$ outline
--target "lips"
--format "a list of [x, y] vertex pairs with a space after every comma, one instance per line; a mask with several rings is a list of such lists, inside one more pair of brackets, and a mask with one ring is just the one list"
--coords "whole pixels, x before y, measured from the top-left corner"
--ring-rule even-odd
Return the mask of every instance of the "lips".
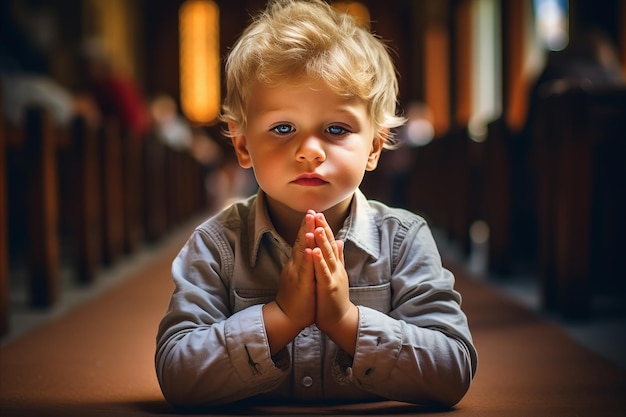
[[321, 186], [329, 183], [317, 175], [313, 174], [305, 174], [300, 176], [296, 179], [291, 182], [297, 185], [313, 187], [314, 186]]

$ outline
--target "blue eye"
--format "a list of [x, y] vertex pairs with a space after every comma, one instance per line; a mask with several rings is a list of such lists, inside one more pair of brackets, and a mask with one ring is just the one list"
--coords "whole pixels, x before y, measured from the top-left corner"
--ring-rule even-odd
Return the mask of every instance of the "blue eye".
[[272, 128], [271, 131], [272, 131], [280, 135], [285, 135], [291, 133], [295, 130], [292, 125], [286, 124], [281, 124]]
[[348, 130], [340, 126], [334, 125], [333, 126], [329, 126], [326, 131], [332, 135], [343, 135], [350, 132]]

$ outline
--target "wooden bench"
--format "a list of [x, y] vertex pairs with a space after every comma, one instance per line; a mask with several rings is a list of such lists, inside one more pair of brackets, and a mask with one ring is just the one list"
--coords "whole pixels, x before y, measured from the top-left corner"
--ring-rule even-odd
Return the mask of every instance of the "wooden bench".
[[[1, 137], [2, 178], [0, 186], [2, 232], [1, 239], [2, 275], [0, 283], [1, 334], [7, 333], [9, 324], [9, 290], [10, 254], [18, 257], [14, 261], [23, 265], [28, 282], [26, 286], [29, 306], [43, 310], [54, 306], [60, 297], [61, 285], [61, 268], [65, 257], [79, 283], [90, 283], [95, 279], [105, 254], [103, 250], [107, 242], [104, 238], [104, 232], [119, 231], [123, 219], [122, 210], [117, 210], [109, 219], [117, 225], [109, 229], [104, 228], [103, 207], [106, 201], [102, 191], [106, 186], [116, 198], [123, 189], [119, 161], [122, 151], [114, 146], [120, 143], [117, 132], [88, 126], [83, 118], [75, 118], [70, 126], [61, 128], [55, 125], [46, 111], [38, 107], [26, 110], [21, 126], [3, 125]], [[102, 160], [107, 160], [113, 169], [107, 173], [120, 180], [116, 183], [104, 180]], [[114, 155], [119, 159], [114, 163], [110, 155]], [[108, 141], [103, 141], [103, 135], [108, 135]]]
[[68, 143], [59, 150], [62, 219], [68, 224], [71, 243], [72, 259], [75, 267], [77, 282], [88, 283], [94, 280], [102, 261], [102, 232], [101, 227], [102, 219], [100, 181], [101, 174], [100, 165], [100, 147], [97, 129], [88, 125], [84, 118], [75, 118], [70, 127]]
[[142, 148], [144, 145], [145, 138], [136, 136], [127, 131], [123, 132], [122, 147], [122, 176], [124, 181], [123, 210], [123, 224], [124, 234], [123, 245], [124, 253], [131, 254], [137, 251], [142, 244], [144, 237], [144, 230], [142, 218], [143, 206], [145, 204], [144, 197], [143, 175], [144, 167], [144, 157]]
[[9, 326], [10, 256], [16, 255], [27, 279], [28, 304], [33, 308], [46, 309], [54, 306], [61, 295], [61, 269], [68, 265], [75, 281], [83, 285], [93, 282], [101, 268], [114, 265], [121, 256], [134, 254], [144, 242], [154, 242], [186, 220], [207, 208], [203, 168], [188, 152], [172, 150], [153, 136], [138, 138], [128, 135], [115, 120], [108, 120], [100, 127], [91, 126], [78, 116], [67, 128], [54, 125], [47, 112], [40, 108], [31, 108], [26, 113], [20, 126], [0, 126], [2, 174], [0, 181], [0, 334], [6, 333]]
[[168, 229], [167, 214], [165, 206], [166, 200], [165, 184], [167, 184], [166, 157], [167, 148], [154, 136], [149, 136], [145, 141], [142, 150], [144, 163], [143, 178], [144, 190], [143, 188], [144, 203], [142, 209], [144, 237], [147, 242], [155, 242], [165, 235]]
[[[467, 255], [470, 250], [469, 230], [472, 223], [482, 217], [483, 172], [480, 166], [482, 162], [484, 146], [471, 140], [466, 129], [455, 129], [423, 146], [417, 147], [406, 146], [383, 154], [378, 167], [375, 171], [366, 173], [361, 188], [369, 198], [382, 201], [393, 206], [406, 208], [425, 217], [431, 227], [442, 232], [460, 248], [463, 254]], [[399, 182], [393, 153], [403, 152], [411, 162], [406, 177]], [[397, 201], [400, 193], [402, 201]]]
[[574, 318], [585, 317], [591, 312], [593, 296], [601, 293], [614, 296], [623, 292], [626, 287], [626, 276], [619, 262], [626, 251], [626, 221], [623, 216], [626, 211], [626, 169], [622, 159], [626, 153], [626, 89], [587, 89], [575, 87], [547, 95], [541, 99], [534, 134], [534, 153], [537, 163], [540, 265], [545, 308], [556, 310], [566, 317]]
[[14, 230], [8, 236], [15, 238], [14, 242], [9, 241], [9, 246], [16, 244], [24, 250], [25, 262], [28, 268], [30, 304], [36, 308], [49, 307], [57, 300], [59, 289], [59, 257], [60, 249], [58, 227], [58, 192], [57, 139], [56, 132], [48, 113], [37, 107], [25, 111], [23, 127], [5, 126], [7, 161], [7, 184], [9, 189], [8, 214], [7, 222], [9, 231]]
[[[6, 153], [7, 141], [5, 129], [4, 118], [0, 116], [0, 336], [6, 333], [9, 328], [9, 303], [8, 252], [8, 210], [7, 187], [7, 166]], [[0, 99], [0, 114], [3, 114], [2, 101]], [[0, 81], [0, 96], [2, 92], [2, 84]]]
[[481, 217], [487, 222], [489, 229], [488, 268], [490, 272], [499, 276], [508, 275], [511, 271], [514, 256], [511, 252], [513, 247], [512, 240], [512, 219], [511, 215], [512, 205], [511, 172], [512, 168], [511, 163], [509, 139], [510, 133], [503, 119], [498, 119], [489, 124], [487, 137], [482, 146], [482, 152], [480, 164], [482, 173], [481, 194]]

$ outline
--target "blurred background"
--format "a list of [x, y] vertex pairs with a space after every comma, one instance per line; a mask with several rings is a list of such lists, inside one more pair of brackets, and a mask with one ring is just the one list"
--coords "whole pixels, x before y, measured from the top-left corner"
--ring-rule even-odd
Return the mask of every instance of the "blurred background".
[[[626, 277], [620, 259], [626, 249], [624, 147], [626, 136], [626, 3], [622, 1], [552, 0], [362, 0], [331, 3], [351, 15], [389, 43], [400, 78], [400, 110], [410, 121], [397, 132], [401, 148], [385, 153], [377, 170], [366, 175], [362, 188], [369, 197], [418, 212], [431, 223], [446, 259], [454, 259], [487, 281], [528, 291], [537, 308], [569, 321], [608, 316], [622, 320]], [[0, 150], [0, 331], [9, 335], [12, 315], [33, 310], [47, 314], [67, 297], [68, 288], [93, 286], [99, 273], [149, 249], [179, 226], [214, 212], [233, 199], [255, 193], [254, 176], [238, 167], [216, 117], [224, 91], [222, 75], [223, 60], [233, 42], [265, 2], [261, 0], [0, 0], [1, 145]]]

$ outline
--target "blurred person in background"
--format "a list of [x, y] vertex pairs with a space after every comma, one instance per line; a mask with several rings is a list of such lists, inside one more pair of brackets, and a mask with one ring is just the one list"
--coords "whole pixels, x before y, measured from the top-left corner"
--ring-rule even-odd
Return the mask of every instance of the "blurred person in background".
[[78, 69], [77, 73], [82, 75], [83, 79], [79, 81], [78, 94], [82, 97], [93, 100], [96, 104], [102, 118], [114, 118], [118, 120], [123, 128], [128, 130], [137, 138], [142, 138], [151, 128], [151, 122], [149, 104], [141, 89], [133, 79], [116, 70], [114, 63], [101, 42], [97, 39], [90, 39], [84, 43], [78, 58]]

